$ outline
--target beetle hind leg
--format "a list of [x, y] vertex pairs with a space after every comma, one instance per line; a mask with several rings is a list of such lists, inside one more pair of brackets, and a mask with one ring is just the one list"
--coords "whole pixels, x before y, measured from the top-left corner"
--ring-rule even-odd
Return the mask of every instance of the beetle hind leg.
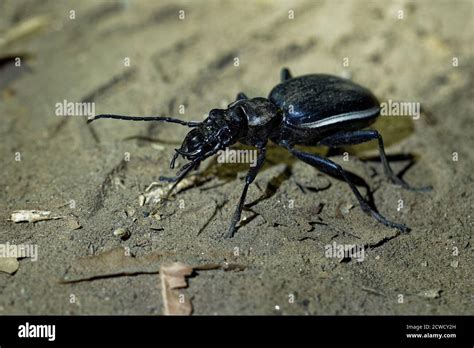
[[386, 176], [395, 184], [400, 186], [407, 190], [424, 192], [432, 190], [431, 186], [416, 188], [411, 186], [406, 182], [395, 174], [390, 166], [386, 156], [383, 139], [379, 132], [376, 130], [360, 130], [358, 131], [339, 133], [323, 139], [317, 145], [331, 146], [335, 147], [347, 145], [354, 145], [370, 141], [376, 139], [378, 140], [379, 153], [380, 155]]
[[325, 173], [345, 181], [347, 182], [357, 199], [363, 211], [374, 218], [381, 223], [388, 227], [395, 228], [403, 232], [409, 232], [409, 228], [403, 224], [392, 222], [370, 207], [368, 203], [365, 201], [346, 171], [340, 166], [334, 162], [328, 159], [315, 154], [313, 154], [302, 152], [289, 148], [290, 152], [299, 159]]
[[284, 82], [292, 78], [292, 75], [289, 69], [287, 68], [282, 68], [280, 74], [281, 83], [282, 82]]

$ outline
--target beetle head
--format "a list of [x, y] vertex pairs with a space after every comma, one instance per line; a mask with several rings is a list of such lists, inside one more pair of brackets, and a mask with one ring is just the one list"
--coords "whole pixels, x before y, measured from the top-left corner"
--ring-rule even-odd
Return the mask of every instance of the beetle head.
[[[268, 99], [262, 98], [254, 98], [252, 99], [245, 99], [236, 101], [230, 104], [227, 109], [214, 109], [209, 112], [209, 116], [201, 123], [187, 134], [180, 148], [174, 150], [176, 151], [170, 164], [170, 168], [174, 168], [174, 163], [178, 156], [181, 156], [189, 161], [185, 168], [189, 168], [189, 166], [197, 167], [201, 161], [209, 157], [235, 143], [239, 140], [245, 142], [246, 137], [251, 137], [255, 145], [266, 142], [267, 140], [269, 128], [265, 126], [275, 120], [274, 115], [278, 112], [275, 106]], [[249, 130], [251, 125], [254, 130]], [[259, 129], [257, 134], [255, 129]]]
[[198, 163], [221, 150], [231, 145], [237, 141], [241, 130], [240, 119], [234, 115], [231, 117], [228, 109], [212, 109], [208, 117], [198, 126], [190, 131], [186, 136], [180, 148], [175, 150], [176, 152], [169, 167], [174, 168], [174, 163], [178, 156], [181, 156], [189, 161]]

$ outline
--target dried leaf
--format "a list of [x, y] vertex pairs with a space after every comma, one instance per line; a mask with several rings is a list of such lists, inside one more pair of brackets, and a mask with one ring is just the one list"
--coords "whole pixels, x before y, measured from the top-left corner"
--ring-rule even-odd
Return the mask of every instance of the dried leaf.
[[193, 271], [192, 267], [183, 263], [175, 262], [174, 264], [161, 266], [160, 272], [167, 280], [170, 289], [181, 288], [186, 287], [187, 283], [186, 284], [185, 276], [191, 275]]
[[162, 291], [164, 306], [164, 315], [190, 315], [192, 312], [192, 305], [190, 299], [182, 294], [177, 289], [187, 287], [187, 282], [185, 277], [191, 275], [193, 271], [192, 267], [183, 263], [176, 262], [172, 264], [162, 266], [160, 270]]
[[[86, 281], [108, 277], [133, 275], [140, 274], [156, 274], [163, 271], [160, 262], [164, 257], [176, 256], [174, 253], [168, 252], [156, 253], [137, 258], [129, 255], [124, 248], [118, 247], [93, 256], [83, 257], [75, 259], [65, 272], [60, 282], [64, 284]], [[170, 284], [173, 289], [185, 285], [181, 279], [186, 276], [192, 273], [192, 270], [207, 270], [222, 269], [226, 271], [242, 271], [247, 267], [239, 264], [225, 263], [221, 264], [215, 263], [205, 264], [193, 266], [189, 266], [182, 263], [176, 263], [176, 264], [165, 266], [165, 271], [168, 275], [177, 278], [170, 281]]]
[[0, 257], [0, 272], [8, 273], [9, 274], [13, 274], [17, 271], [19, 267], [19, 263], [17, 259], [18, 258], [10, 257]]
[[210, 263], [206, 264], [200, 265], [193, 267], [196, 270], [213, 270], [222, 268], [222, 265], [215, 263]]
[[71, 283], [113, 276], [159, 273], [160, 269], [160, 265], [158, 261], [162, 258], [163, 254], [152, 254], [137, 258], [130, 256], [124, 248], [120, 247], [102, 253], [97, 255], [75, 259], [71, 266], [66, 272], [61, 281], [63, 283]]

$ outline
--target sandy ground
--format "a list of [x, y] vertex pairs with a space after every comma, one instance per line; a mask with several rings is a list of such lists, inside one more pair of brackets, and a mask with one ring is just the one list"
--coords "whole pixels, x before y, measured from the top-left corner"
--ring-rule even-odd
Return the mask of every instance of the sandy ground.
[[[192, 301], [193, 314], [473, 314], [472, 230], [473, 136], [473, 1], [208, 1], [204, 2], [100, 1], [7, 1], [0, 2], [0, 48], [2, 63], [0, 70], [1, 159], [0, 194], [0, 243], [38, 245], [38, 261], [23, 257], [15, 274], [0, 273], [0, 314], [160, 314], [164, 312], [160, 276], [154, 271], [89, 279], [96, 261], [117, 274], [123, 265], [100, 259], [104, 252], [121, 247], [137, 259], [148, 256], [163, 264], [176, 260], [193, 266], [232, 263], [231, 269], [196, 270], [180, 293]], [[266, 165], [249, 191], [246, 221], [231, 240], [223, 238], [243, 185], [247, 165], [220, 164], [209, 159], [200, 170], [206, 181], [176, 194], [167, 205], [139, 204], [139, 197], [160, 175], [173, 176], [167, 164], [187, 130], [176, 125], [102, 121], [87, 125], [84, 117], [56, 117], [56, 102], [95, 102], [96, 113], [176, 116], [186, 120], [201, 119], [212, 108], [227, 106], [241, 90], [252, 96], [265, 96], [278, 81], [282, 66], [289, 66], [294, 74], [327, 73], [348, 77], [372, 90], [381, 101], [391, 100], [421, 102], [423, 112], [417, 121], [409, 117], [384, 117], [375, 125], [384, 135], [389, 155], [414, 155], [416, 160], [392, 161], [392, 167], [414, 186], [433, 185], [430, 193], [409, 192], [387, 182], [380, 161], [363, 159], [377, 158], [376, 144], [348, 147], [349, 162], [336, 152], [332, 159], [367, 181], [379, 211], [395, 221], [407, 224], [412, 230], [404, 235], [381, 225], [363, 213], [347, 185], [314, 170], [272, 145]], [[364, 261], [325, 257], [325, 246], [332, 243], [365, 245]], [[31, 223], [8, 222], [12, 211], [20, 209], [48, 210], [62, 219]], [[123, 241], [112, 232], [121, 226], [130, 230], [131, 237]], [[92, 269], [83, 269], [83, 257], [91, 257]], [[21, 67], [14, 67], [14, 57], [23, 57]], [[83, 281], [62, 283], [71, 277]]]

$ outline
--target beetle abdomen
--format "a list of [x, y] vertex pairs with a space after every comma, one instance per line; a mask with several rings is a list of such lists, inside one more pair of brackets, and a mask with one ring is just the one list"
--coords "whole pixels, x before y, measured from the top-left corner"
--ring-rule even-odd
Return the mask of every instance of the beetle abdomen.
[[380, 110], [379, 103], [374, 95], [367, 89], [354, 83], [349, 80], [330, 75], [320, 74], [302, 76], [288, 80], [278, 85], [270, 92], [269, 99], [280, 108], [284, 110], [284, 122], [288, 127], [304, 130], [322, 130], [328, 128], [336, 128], [347, 122], [352, 123], [358, 128], [371, 124], [378, 115]]

